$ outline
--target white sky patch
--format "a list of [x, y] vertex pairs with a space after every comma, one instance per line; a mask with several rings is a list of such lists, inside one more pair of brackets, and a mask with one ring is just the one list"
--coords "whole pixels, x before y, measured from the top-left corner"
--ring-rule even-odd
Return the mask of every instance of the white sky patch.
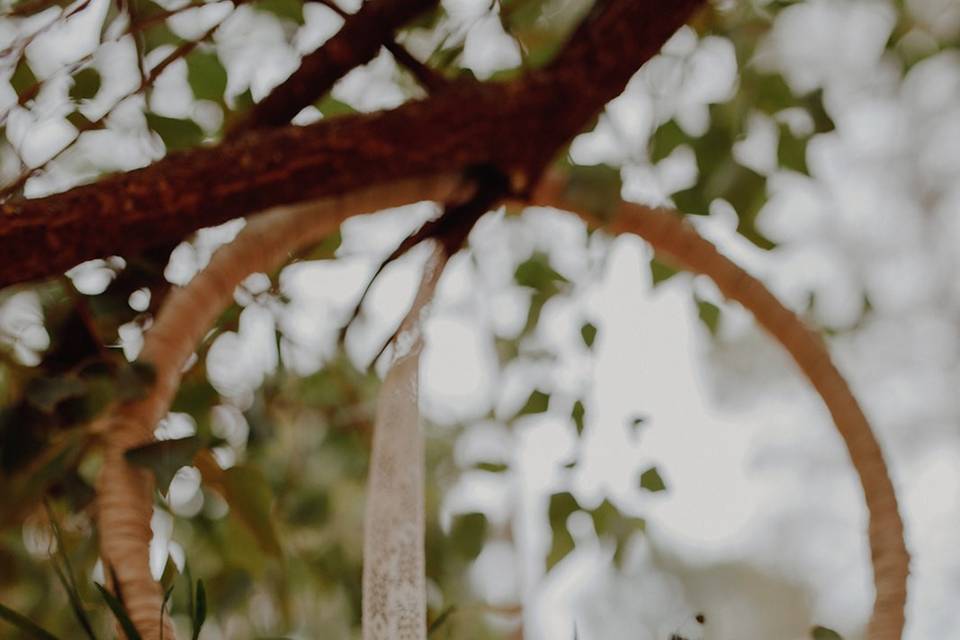
[[476, 20], [466, 36], [463, 53], [463, 66], [472, 70], [479, 79], [486, 79], [497, 71], [517, 67], [521, 61], [520, 49], [516, 40], [505, 32], [498, 16], [492, 13], [488, 14]]
[[474, 324], [455, 317], [438, 315], [431, 318], [426, 329], [426, 345], [422, 359], [423, 374], [421, 388], [425, 397], [423, 413], [438, 422], [466, 421], [480, 416], [490, 408], [491, 400], [489, 392], [496, 378], [496, 363], [492, 357], [488, 335]]

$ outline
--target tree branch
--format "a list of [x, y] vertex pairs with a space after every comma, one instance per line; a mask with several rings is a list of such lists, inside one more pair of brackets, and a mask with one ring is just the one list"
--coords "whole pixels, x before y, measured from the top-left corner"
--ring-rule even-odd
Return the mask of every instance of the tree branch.
[[702, 0], [678, 0], [666, 4], [651, 0], [610, 0], [599, 14], [588, 17], [553, 64], [510, 83], [458, 83], [426, 100], [407, 103], [392, 111], [325, 120], [309, 126], [253, 132], [226, 144], [171, 154], [151, 166], [43, 198], [3, 203], [0, 218], [0, 287], [59, 273], [82, 261], [102, 256], [137, 252], [150, 246], [177, 241], [196, 229], [276, 206], [345, 193], [374, 184], [485, 164], [494, 165], [512, 178], [516, 187], [531, 183], [558, 149], [588, 124], [603, 105], [620, 93], [633, 73], [682, 25]]
[[[394, 57], [398, 64], [407, 69], [428, 93], [433, 93], [448, 85], [449, 81], [444, 76], [416, 58], [404, 47], [391, 37], [382, 44]], [[334, 0], [313, 0], [329, 8], [346, 20], [350, 18], [350, 14], [339, 7]]]
[[318, 49], [303, 58], [299, 68], [264, 99], [251, 107], [245, 116], [229, 132], [229, 136], [236, 136], [253, 129], [285, 125], [305, 107], [313, 103], [328, 92], [336, 82], [354, 68], [372, 60], [386, 43], [392, 42], [395, 30], [419, 15], [436, 7], [440, 0], [369, 0], [363, 4], [357, 13], [346, 17], [342, 28]]
[[[669, 256], [692, 272], [704, 274], [711, 278], [726, 297], [739, 303], [752, 313], [759, 324], [785, 348], [824, 401], [845, 444], [862, 486], [869, 515], [868, 535], [871, 548], [876, 597], [866, 636], [868, 640], [900, 640], [903, 629], [909, 567], [909, 556], [903, 536], [903, 525], [898, 509], [896, 494], [879, 444], [867, 419], [845, 380], [832, 361], [826, 346], [818, 335], [808, 328], [798, 316], [784, 306], [763, 284], [720, 253], [715, 246], [705, 239], [675, 211], [651, 209], [637, 204], [621, 203], [608, 229], [611, 233], [632, 233], [641, 236], [658, 252]], [[554, 178], [545, 180], [534, 199], [534, 203], [564, 209], [578, 214], [590, 223], [595, 222], [592, 214], [563, 197], [563, 182]]]

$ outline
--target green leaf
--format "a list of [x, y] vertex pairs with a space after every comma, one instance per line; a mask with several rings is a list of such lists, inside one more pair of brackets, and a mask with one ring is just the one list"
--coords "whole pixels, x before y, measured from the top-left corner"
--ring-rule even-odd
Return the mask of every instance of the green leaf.
[[598, 536], [608, 535], [614, 533], [617, 525], [617, 521], [623, 517], [619, 511], [608, 499], [604, 499], [602, 503], [596, 508], [589, 512], [594, 524], [595, 530]]
[[160, 440], [127, 450], [125, 456], [128, 462], [152, 470], [156, 477], [158, 489], [165, 491], [177, 471], [182, 467], [191, 465], [195, 456], [204, 446], [204, 440], [198, 436], [191, 436], [178, 439]]
[[585, 425], [584, 418], [585, 420], [585, 407], [582, 401], [578, 400], [574, 404], [572, 409], [571, 416], [574, 422], [578, 436], [582, 436]]
[[517, 417], [533, 414], [542, 413], [547, 411], [549, 405], [550, 395], [535, 389], [530, 395], [525, 404], [517, 414]]
[[584, 343], [588, 348], [592, 348], [597, 334], [597, 330], [596, 326], [589, 322], [586, 322], [581, 328], [580, 332]]
[[551, 570], [554, 566], [565, 558], [575, 548], [575, 543], [572, 537], [564, 526], [563, 532], [554, 532], [550, 549], [546, 559], [546, 567], [547, 571]]
[[82, 430], [76, 430], [44, 453], [44, 459], [8, 480], [5, 484], [6, 498], [0, 502], [0, 522], [7, 523], [22, 516], [24, 511], [36, 504], [51, 485], [66, 476], [75, 466], [86, 445], [89, 434]]
[[137, 400], [145, 397], [155, 383], [156, 379], [156, 371], [153, 365], [147, 362], [135, 361], [122, 367], [118, 372], [116, 380], [116, 389], [117, 399], [125, 401]]
[[728, 178], [728, 182], [720, 196], [727, 200], [735, 209], [739, 220], [737, 229], [739, 233], [759, 247], [768, 250], [774, 247], [774, 243], [764, 236], [756, 229], [755, 222], [758, 214], [767, 200], [766, 189], [766, 178], [751, 170], [736, 164], [730, 172], [732, 176]]
[[474, 469], [494, 473], [502, 473], [508, 470], [509, 466], [503, 463], [481, 462], [475, 465]]
[[200, 634], [201, 630], [206, 618], [207, 608], [206, 594], [203, 581], [198, 579], [196, 587], [196, 603], [194, 615], [192, 617], [193, 623], [192, 636], [192, 640], [197, 640]]
[[779, 128], [780, 134], [778, 145], [778, 162], [781, 167], [805, 174], [809, 174], [808, 166], [806, 160], [806, 152], [807, 140], [794, 136], [789, 127], [785, 125], [781, 124]]
[[683, 144], [689, 143], [691, 139], [678, 125], [675, 120], [669, 120], [657, 128], [652, 135], [649, 144], [649, 154], [651, 163], [657, 163], [667, 157], [678, 147]]
[[142, 640], [142, 639], [135, 626], [130, 619], [123, 603], [113, 594], [98, 583], [94, 583], [100, 594], [111, 610], [127, 638], [127, 640]]
[[[165, 22], [160, 22], [141, 32], [143, 40], [143, 52], [145, 54], [163, 45], [172, 45], [177, 46], [183, 41], [174, 34]], [[163, 9], [158, 6], [159, 11]]]
[[678, 270], [662, 262], [656, 258], [652, 258], [649, 265], [653, 286], [656, 286], [672, 277], [678, 273]]
[[51, 6], [66, 7], [73, 3], [68, 0], [46, 0], [42, 2], [38, 2], [34, 0], [13, 0], [13, 2], [4, 5], [3, 14], [4, 18], [11, 17], [26, 17], [36, 15], [49, 9]]
[[769, 249], [774, 246], [770, 240], [764, 237], [755, 228], [755, 218], [766, 201], [766, 177], [736, 163], [732, 158], [728, 157], [710, 173], [703, 173], [698, 184], [691, 188], [674, 194], [672, 197], [679, 210], [689, 215], [706, 215], [713, 200], [717, 198], [724, 198], [735, 210], [738, 217], [738, 232], [761, 248]]
[[612, 218], [621, 201], [622, 182], [619, 168], [604, 164], [594, 165], [579, 165], [569, 164], [568, 179], [564, 195], [576, 206], [584, 209], [601, 220], [608, 220]]
[[255, 104], [250, 88], [233, 97], [233, 115], [246, 111]]
[[68, 400], [58, 407], [57, 412], [66, 422], [88, 422], [97, 416], [118, 397], [116, 382], [111, 376], [93, 376], [85, 379], [87, 391], [82, 398]]
[[188, 82], [196, 98], [222, 102], [227, 85], [227, 73], [216, 53], [196, 50], [186, 57], [188, 72]]
[[597, 535], [602, 538], [612, 538], [616, 545], [614, 557], [614, 563], [621, 567], [626, 546], [633, 534], [645, 530], [646, 522], [641, 518], [626, 516], [619, 511], [613, 503], [606, 499], [598, 506], [589, 512]]
[[173, 593], [175, 585], [171, 584], [165, 592], [161, 605], [159, 616], [161, 621], [160, 628], [160, 640], [164, 640], [164, 629], [165, 625], [161, 624], [166, 612], [167, 605]]
[[152, 113], [145, 113], [149, 128], [160, 136], [163, 141], [167, 151], [172, 151], [194, 147], [204, 140], [204, 132], [193, 120], [185, 119], [170, 118]]
[[829, 628], [821, 626], [816, 626], [811, 629], [811, 638], [814, 640], [843, 640], [842, 636], [837, 632]]
[[[57, 577], [68, 596], [71, 608], [78, 622], [90, 640], [96, 640], [96, 636], [86, 612], [72, 568], [59, 524], [49, 504], [45, 502], [45, 507], [57, 545], [57, 556], [53, 564]], [[61, 569], [58, 560], [64, 565]]]
[[655, 466], [649, 468], [641, 474], [639, 483], [641, 488], [651, 492], [658, 492], [666, 490], [666, 486]]
[[468, 560], [473, 560], [479, 555], [483, 548], [487, 536], [488, 524], [486, 516], [481, 513], [469, 513], [456, 516], [453, 520], [449, 537], [450, 542], [454, 550], [461, 556]]
[[84, 115], [78, 111], [74, 111], [66, 116], [67, 121], [75, 127], [80, 132], [89, 131], [95, 129], [101, 129], [105, 126], [103, 122], [90, 120]]
[[427, 61], [428, 65], [442, 72], [448, 69], [459, 59], [462, 54], [465, 46], [461, 43], [449, 48], [441, 48], [433, 53]]
[[502, 18], [504, 18], [504, 27], [509, 33], [512, 28], [532, 26], [540, 16], [543, 9], [544, 4], [543, 0], [502, 0], [500, 12]]
[[572, 494], [568, 492], [560, 492], [551, 495], [548, 510], [548, 519], [551, 525], [564, 525], [571, 514], [581, 509], [580, 505]]
[[720, 311], [719, 307], [707, 301], [697, 300], [698, 314], [701, 321], [707, 328], [713, 336], [716, 336], [719, 327]]
[[322, 524], [328, 520], [331, 510], [331, 501], [330, 494], [322, 488], [311, 488], [306, 488], [298, 495], [291, 497], [292, 505], [288, 511], [286, 521], [296, 525], [309, 525], [314, 526]]
[[695, 185], [694, 187], [672, 194], [671, 198], [678, 211], [688, 215], [707, 215], [712, 198], [708, 198], [700, 185]]
[[171, 405], [171, 411], [186, 413], [196, 417], [210, 410], [219, 400], [219, 394], [213, 387], [206, 376], [202, 376], [198, 379], [191, 375], [188, 381], [182, 383]]
[[425, 29], [432, 30], [446, 14], [442, 7], [438, 5], [431, 9], [421, 13], [406, 23], [405, 27], [408, 29]]
[[456, 610], [456, 606], [450, 606], [441, 612], [430, 624], [427, 631], [427, 636], [429, 637], [439, 629], [449, 618]]
[[551, 495], [548, 510], [548, 517], [552, 533], [551, 547], [546, 558], [546, 566], [548, 571], [572, 551], [575, 543], [567, 527], [567, 521], [572, 513], [580, 510], [580, 506], [572, 494], [568, 492], [562, 492]]
[[92, 67], [87, 67], [72, 75], [73, 85], [70, 90], [70, 96], [72, 100], [77, 101], [92, 99], [97, 93], [101, 86], [101, 77], [98, 71]]
[[190, 619], [192, 628], [196, 626], [196, 620], [195, 616], [196, 612], [195, 603], [195, 591], [189, 562], [185, 562], [183, 574], [187, 585], [187, 592], [186, 596], [187, 600], [187, 609]]
[[541, 291], [558, 291], [557, 283], [568, 283], [567, 279], [552, 268], [547, 255], [536, 251], [530, 258], [518, 265], [515, 271], [514, 278], [518, 285]]
[[242, 465], [238, 465], [226, 470], [223, 477], [225, 496], [233, 514], [244, 524], [263, 550], [275, 556], [281, 556], [281, 549], [274, 526], [272, 511], [273, 495], [262, 472], [255, 468]]
[[303, 258], [306, 260], [327, 260], [335, 258], [336, 252], [342, 243], [342, 233], [338, 230], [327, 236], [313, 247]]
[[27, 637], [39, 640], [59, 640], [56, 636], [45, 630], [24, 616], [0, 603], [0, 619], [6, 622], [14, 627]]
[[254, 4], [256, 9], [273, 14], [279, 18], [293, 21], [299, 25], [304, 25], [303, 4], [300, 0], [260, 0]]
[[357, 112], [353, 107], [328, 95], [317, 106], [318, 110], [322, 113], [323, 117], [327, 118], [355, 113]]
[[803, 101], [807, 110], [810, 114], [814, 121], [814, 131], [817, 133], [823, 133], [835, 130], [835, 124], [827, 112], [823, 103], [823, 89], [817, 89], [816, 91], [804, 97]]
[[707, 215], [714, 199], [722, 198], [731, 204], [736, 211], [739, 219], [738, 230], [742, 235], [762, 248], [769, 249], [773, 247], [773, 243], [759, 233], [754, 225], [757, 214], [766, 201], [766, 178], [759, 174], [737, 163], [732, 156], [733, 145], [744, 134], [745, 118], [750, 110], [744, 106], [741, 96], [727, 103], [710, 105], [710, 127], [704, 135], [689, 141], [697, 157], [698, 175], [696, 184], [689, 188], [673, 194], [672, 199], [679, 210], [688, 215]]
[[35, 378], [28, 383], [25, 392], [25, 396], [28, 402], [39, 410], [49, 414], [53, 413], [61, 402], [69, 399], [81, 397], [87, 393], [88, 387], [87, 382], [72, 375], [52, 378], [44, 377]]
[[781, 74], [759, 74], [748, 69], [743, 71], [743, 82], [752, 89], [753, 97], [753, 106], [767, 114], [773, 115], [783, 110], [796, 105], [796, 99], [784, 78]]
[[21, 103], [25, 101], [23, 96], [31, 97], [36, 94], [38, 86], [38, 82], [36, 77], [29, 66], [25, 58], [21, 57], [16, 66], [14, 72], [10, 78], [9, 81], [14, 90], [21, 99]]
[[535, 252], [515, 269], [514, 278], [519, 285], [533, 290], [530, 300], [527, 320], [521, 334], [523, 336], [528, 335], [537, 326], [542, 308], [550, 298], [560, 292], [562, 285], [569, 281], [551, 267], [548, 256], [541, 252]]

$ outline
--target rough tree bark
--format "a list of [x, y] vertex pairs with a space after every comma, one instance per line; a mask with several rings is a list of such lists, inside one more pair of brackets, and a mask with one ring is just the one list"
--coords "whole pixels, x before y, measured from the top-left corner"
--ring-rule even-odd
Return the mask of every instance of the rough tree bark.
[[440, 0], [367, 0], [357, 13], [349, 17], [339, 31], [319, 49], [303, 58], [298, 69], [265, 98], [253, 106], [231, 129], [230, 135], [238, 135], [251, 130], [286, 125], [306, 106], [311, 104], [326, 94], [341, 77], [354, 68], [372, 60], [381, 48], [391, 40], [394, 31], [417, 16], [436, 7]]
[[514, 179], [515, 187], [532, 184], [546, 162], [624, 88], [630, 77], [689, 17], [702, 0], [678, 0], [666, 4], [649, 0], [608, 0], [582, 23], [553, 63], [516, 81], [501, 83], [458, 82], [428, 99], [407, 103], [391, 111], [324, 120], [313, 125], [251, 132], [218, 146], [173, 153], [150, 166], [42, 198], [0, 203], [0, 287], [60, 273], [80, 262], [98, 257], [135, 253], [147, 247], [177, 241], [198, 228], [281, 205], [345, 193], [374, 184], [486, 164], [496, 166]]
[[[654, 3], [614, 0], [586, 20], [553, 64], [516, 82], [501, 84], [458, 83], [426, 101], [411, 103], [390, 112], [323, 122], [309, 127], [260, 132], [254, 126], [277, 124], [280, 112], [292, 115], [316, 97], [306, 89], [311, 75], [325, 72], [320, 62], [278, 87], [263, 109], [250, 116], [243, 135], [219, 147], [172, 154], [155, 165], [45, 198], [3, 204], [6, 215], [0, 219], [0, 249], [9, 257], [0, 267], [0, 285], [53, 273], [86, 258], [138, 249], [177, 239], [196, 228], [273, 206], [350, 192], [362, 186], [489, 163], [525, 182], [533, 179], [561, 145], [586, 125], [599, 109], [622, 90], [630, 76], [680, 26], [698, 2], [686, 0], [664, 11]], [[250, 251], [255, 224], [238, 239], [239, 248], [225, 252], [191, 286], [171, 296], [147, 337], [141, 359], [156, 365], [160, 374], [153, 393], [141, 402], [121, 406], [105, 420], [109, 443], [98, 485], [100, 545], [135, 622], [147, 640], [172, 631], [156, 614], [162, 596], [147, 567], [152, 478], [127, 464], [123, 455], [128, 448], [150, 441], [155, 423], [163, 416], [179, 382], [179, 368], [214, 318], [213, 309], [224, 306], [237, 283], [237, 255]], [[275, 266], [276, 253], [266, 265], [264, 252], [246, 256], [246, 273]], [[207, 313], [183, 313], [184, 300], [197, 304], [197, 290], [205, 293]], [[348, 212], [326, 207], [327, 225]], [[319, 62], [339, 59], [319, 53], [307, 58]], [[346, 63], [333, 66], [338, 74], [348, 70]], [[379, 7], [399, 6], [384, 0]]]
[[[350, 68], [373, 56], [393, 28], [436, 3], [426, 0], [370, 2], [324, 51], [306, 57], [300, 70], [248, 115], [236, 131], [244, 133], [218, 146], [172, 154], [151, 166], [41, 199], [3, 202], [0, 223], [0, 287], [56, 274], [81, 261], [106, 255], [130, 253], [179, 240], [195, 229], [276, 206], [343, 194], [384, 182], [491, 164], [510, 176], [519, 190], [534, 183], [548, 160], [624, 87], [631, 74], [685, 21], [701, 1], [609, 0], [586, 19], [557, 58], [548, 66], [509, 83], [456, 83], [430, 98], [381, 113], [335, 119], [306, 127], [256, 131], [257, 126], [281, 125]], [[622, 230], [640, 232], [661, 250], [716, 278], [722, 291], [752, 309], [760, 322], [784, 344], [823, 396], [843, 436], [862, 481], [870, 513], [870, 538], [874, 556], [877, 599], [868, 634], [871, 640], [899, 638], [902, 627], [907, 561], [895, 499], [879, 447], [864, 417], [818, 340], [754, 281], [670, 218], [643, 214], [623, 223]], [[212, 318], [176, 310], [200, 290], [210, 297], [209, 309], [228, 303], [234, 282], [221, 264], [236, 257], [216, 259], [196, 284], [174, 294], [147, 338], [143, 356], [164, 371], [154, 392], [140, 404], [121, 407], [105, 421], [112, 433], [100, 482], [100, 529], [105, 558], [116, 572], [128, 606], [150, 612], [134, 620], [150, 639], [158, 632], [159, 592], [146, 567], [151, 478], [127, 466], [122, 452], [149, 439], [178, 383], [179, 367]], [[248, 243], [258, 228], [254, 222], [232, 251], [255, 251], [237, 273], [265, 269], [281, 260], [282, 251], [269, 259]], [[352, 209], [328, 207], [313, 214], [319, 228], [333, 224]], [[176, 334], [192, 316], [197, 326]], [[140, 510], [122, 511], [132, 498]]]
[[[334, 119], [309, 126], [257, 131], [258, 127], [279, 126], [322, 94], [341, 74], [371, 58], [395, 27], [435, 4], [436, 0], [378, 0], [367, 4], [321, 52], [305, 57], [301, 69], [247, 115], [225, 144], [172, 154], [153, 165], [44, 198], [4, 202], [0, 219], [0, 287], [52, 275], [90, 258], [129, 253], [179, 240], [195, 229], [276, 206], [349, 193], [376, 184], [491, 164], [510, 176], [516, 189], [530, 187], [559, 148], [586, 126], [604, 104], [620, 93], [630, 77], [692, 13], [702, 0], [657, 3], [652, 0], [609, 0], [585, 20], [552, 64], [509, 83], [457, 82], [423, 101], [411, 102], [391, 111]], [[105, 421], [112, 433], [100, 482], [100, 530], [104, 556], [115, 571], [128, 607], [148, 612], [133, 618], [148, 639], [158, 635], [160, 595], [146, 564], [152, 479], [125, 464], [123, 451], [152, 439], [152, 428], [165, 411], [179, 380], [179, 367], [216, 315], [181, 312], [184, 302], [202, 290], [209, 298], [209, 310], [227, 304], [240, 274], [267, 269], [282, 262], [283, 251], [268, 255], [249, 245], [259, 223], [252, 223], [232, 251], [253, 251], [244, 265], [222, 266], [237, 257], [216, 258], [195, 285], [174, 294], [147, 338], [143, 358], [161, 366], [160, 382], [150, 397], [138, 404], [121, 407]], [[877, 599], [868, 637], [872, 640], [899, 638], [903, 623], [907, 559], [896, 502], [879, 447], [861, 411], [818, 340], [754, 281], [663, 219], [641, 216], [623, 224], [688, 265], [716, 277], [722, 291], [755, 311], [759, 321], [785, 345], [823, 396], [843, 436], [862, 481], [870, 513], [870, 538], [874, 556]], [[341, 207], [323, 207], [311, 214], [311, 229], [330, 229], [344, 216], [359, 211], [348, 197]], [[288, 228], [278, 244], [309, 241], [302, 231]], [[191, 317], [197, 325], [184, 331], [180, 325]], [[141, 506], [124, 510], [131, 500]]]

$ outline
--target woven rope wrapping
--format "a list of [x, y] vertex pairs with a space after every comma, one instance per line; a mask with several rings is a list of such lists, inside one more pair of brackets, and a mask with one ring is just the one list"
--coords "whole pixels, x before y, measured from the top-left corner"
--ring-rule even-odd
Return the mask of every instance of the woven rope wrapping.
[[[158, 381], [146, 398], [117, 407], [93, 427], [102, 431], [107, 444], [103, 464], [96, 484], [98, 507], [97, 521], [102, 559], [113, 572], [131, 618], [144, 640], [160, 639], [162, 594], [149, 569], [150, 522], [155, 484], [151, 472], [127, 464], [123, 454], [127, 449], [153, 441], [154, 426], [166, 414], [180, 381], [181, 368], [225, 308], [232, 304], [234, 290], [250, 273], [274, 271], [288, 259], [290, 253], [314, 243], [334, 232], [345, 217], [424, 200], [447, 201], [460, 185], [457, 177], [443, 176], [392, 183], [309, 204], [275, 210], [252, 219], [235, 239], [215, 253], [208, 266], [185, 287], [172, 292], [146, 336], [140, 359], [155, 366]], [[167, 616], [163, 615], [163, 638], [173, 640], [174, 630]]]
[[[723, 255], [675, 212], [652, 209], [635, 204], [621, 203], [607, 229], [612, 233], [632, 233], [644, 238], [658, 252], [670, 257], [689, 270], [709, 276], [726, 297], [740, 303], [753, 314], [758, 323], [786, 349], [824, 401], [845, 444], [862, 486], [869, 515], [868, 537], [871, 549], [876, 597], [867, 632], [867, 640], [899, 640], [903, 632], [909, 562], [896, 496], [880, 446], [865, 416], [843, 377], [833, 363], [821, 338], [807, 327], [799, 317], [788, 309], [760, 282]], [[535, 199], [537, 203], [571, 211], [593, 223], [593, 215], [562, 196], [564, 185], [561, 179], [547, 178]]]
[[426, 636], [426, 605], [424, 527], [424, 473], [423, 442], [418, 404], [420, 354], [422, 349], [422, 324], [427, 305], [432, 297], [445, 260], [443, 250], [435, 246], [426, 266], [414, 303], [402, 324], [394, 344], [397, 352], [379, 394], [372, 449], [364, 534], [362, 614], [364, 640], [423, 640]]
[[[183, 289], [173, 293], [147, 335], [141, 359], [156, 366], [159, 382], [147, 398], [117, 408], [100, 423], [109, 441], [98, 484], [98, 523], [103, 558], [115, 573], [128, 610], [144, 640], [159, 639], [161, 592], [149, 573], [148, 556], [154, 480], [148, 472], [129, 466], [122, 455], [128, 448], [149, 442], [156, 422], [164, 415], [180, 381], [180, 368], [224, 308], [232, 302], [233, 289], [250, 273], [273, 270], [281, 265], [291, 251], [318, 241], [349, 215], [426, 199], [448, 201], [459, 185], [454, 177], [392, 184], [305, 206], [273, 212], [252, 220], [236, 239], [215, 254], [209, 266]], [[862, 483], [870, 517], [869, 532], [877, 596], [868, 631], [868, 640], [900, 639], [904, 622], [908, 558], [894, 491], [877, 441], [850, 390], [831, 361], [822, 341], [758, 282], [725, 257], [674, 214], [623, 203], [610, 231], [636, 233], [693, 271], [711, 276], [724, 294], [753, 312], [758, 322], [787, 349], [824, 400], [846, 444]], [[394, 413], [396, 399], [385, 393], [378, 408], [378, 416], [395, 417], [408, 436], [402, 465], [394, 452], [400, 432], [384, 433], [375, 449], [373, 466], [380, 468], [371, 475], [371, 512], [387, 516], [379, 522], [370, 515], [364, 581], [365, 640], [424, 638], [423, 597], [422, 452], [414, 390], [407, 388], [403, 414]], [[589, 219], [589, 214], [559, 196], [562, 185], [549, 178], [536, 203], [574, 211]], [[404, 481], [406, 498], [381, 512], [372, 505], [396, 489], [389, 482], [403, 465], [408, 467]], [[417, 343], [406, 358], [399, 359], [391, 371], [396, 381], [416, 384]], [[434, 286], [425, 279], [415, 309], [424, 304]], [[402, 586], [392, 596], [381, 591], [384, 583]], [[173, 639], [173, 628], [164, 617], [164, 637]], [[392, 524], [399, 524], [396, 537], [390, 534]], [[417, 549], [412, 556], [402, 550]]]

